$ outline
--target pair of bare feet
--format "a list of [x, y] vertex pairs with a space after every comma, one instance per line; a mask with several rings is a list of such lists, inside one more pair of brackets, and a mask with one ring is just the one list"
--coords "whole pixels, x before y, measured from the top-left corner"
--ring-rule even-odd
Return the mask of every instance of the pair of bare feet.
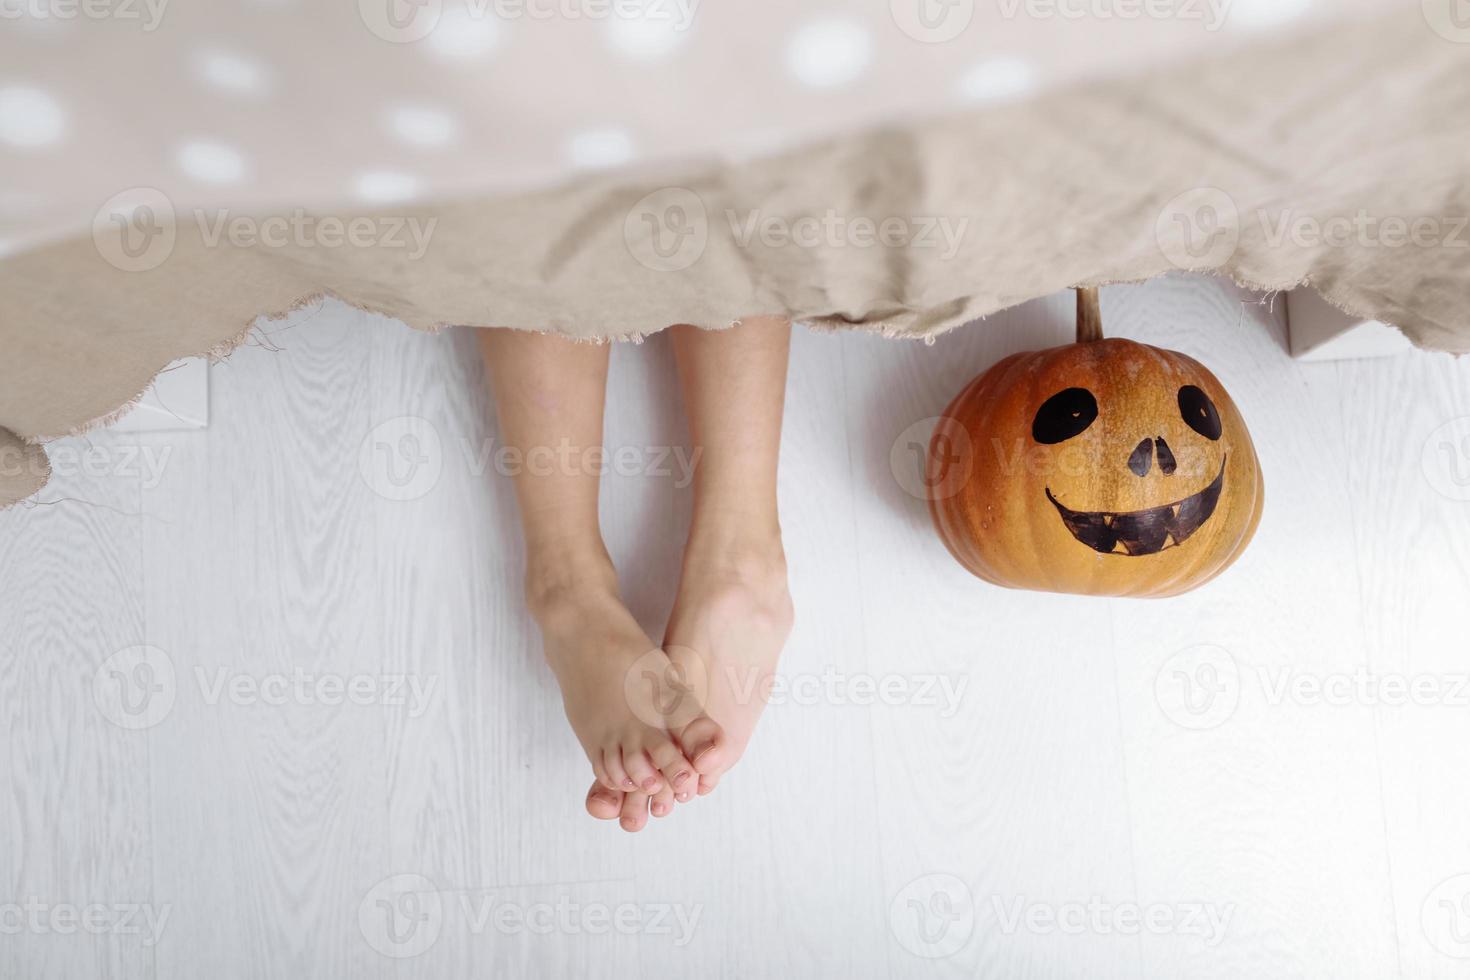
[[624, 831], [640, 832], [652, 817], [666, 817], [677, 805], [711, 793], [745, 751], [764, 707], [777, 662], [794, 619], [778, 531], [696, 526], [686, 549], [679, 590], [662, 645], [654, 644], [619, 598], [615, 569], [600, 545], [581, 553], [531, 561], [527, 599], [543, 634], [546, 657], [559, 682], [568, 719], [591, 764], [595, 779], [586, 797], [587, 813], [601, 820], [618, 819]]
[[[635, 832], [682, 803], [712, 792], [746, 749], [761, 712], [793, 617], [779, 530], [777, 472], [791, 329], [784, 317], [751, 317], [725, 330], [708, 331], [684, 324], [668, 329], [696, 460], [693, 516], [676, 603], [662, 643], [655, 645], [620, 600], [615, 570], [602, 542], [599, 508], [600, 467], [574, 464], [589, 453], [551, 454], [561, 465], [516, 468], [514, 480], [528, 554], [527, 601], [542, 630], [547, 658], [560, 684], [568, 717], [597, 778], [585, 801], [588, 812]], [[603, 423], [610, 347], [574, 343], [553, 335], [501, 329], [479, 332], [505, 445], [529, 459], [553, 446], [603, 450]]]

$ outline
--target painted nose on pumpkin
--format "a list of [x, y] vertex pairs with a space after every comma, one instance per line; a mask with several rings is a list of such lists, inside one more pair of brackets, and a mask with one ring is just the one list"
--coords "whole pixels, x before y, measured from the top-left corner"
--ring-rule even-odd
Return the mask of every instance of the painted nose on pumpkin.
[[1173, 454], [1165, 440], [1160, 437], [1155, 440], [1156, 452], [1160, 468], [1166, 475], [1171, 475], [1177, 470], [1177, 463]]
[[1138, 477], [1145, 477], [1151, 468], [1156, 454], [1161, 471], [1166, 475], [1171, 475], [1177, 470], [1177, 462], [1165, 440], [1160, 437], [1156, 439], [1146, 438], [1137, 445], [1130, 455], [1128, 462], [1129, 469]]
[[1144, 438], [1132, 452], [1128, 460], [1128, 467], [1135, 475], [1141, 478], [1147, 475], [1152, 466], [1154, 451], [1154, 440], [1150, 438]]

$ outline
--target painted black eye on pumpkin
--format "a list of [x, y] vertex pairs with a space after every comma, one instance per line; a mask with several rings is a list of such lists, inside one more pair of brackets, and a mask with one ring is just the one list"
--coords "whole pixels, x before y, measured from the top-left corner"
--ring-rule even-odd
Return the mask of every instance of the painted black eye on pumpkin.
[[1085, 388], [1068, 388], [1054, 395], [1041, 406], [1034, 417], [1032, 432], [1036, 442], [1048, 445], [1060, 443], [1075, 437], [1089, 428], [1098, 415], [1098, 407], [1094, 395]]
[[1196, 432], [1213, 441], [1220, 439], [1222, 432], [1222, 424], [1216, 407], [1209, 397], [1200, 388], [1191, 385], [1182, 387], [1178, 394], [1178, 404], [1182, 419]]

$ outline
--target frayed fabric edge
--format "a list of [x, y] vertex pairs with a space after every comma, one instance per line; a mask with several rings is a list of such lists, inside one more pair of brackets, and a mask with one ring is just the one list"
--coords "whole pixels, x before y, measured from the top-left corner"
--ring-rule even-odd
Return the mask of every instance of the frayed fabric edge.
[[[486, 324], [463, 324], [434, 319], [404, 319], [383, 308], [350, 300], [329, 290], [318, 290], [300, 297], [287, 308], [259, 313], [243, 328], [203, 350], [181, 353], [158, 367], [139, 391], [115, 408], [58, 433], [28, 434], [20, 436], [25, 443], [38, 446], [63, 438], [82, 435], [113, 424], [134, 410], [172, 360], [200, 356], [215, 364], [227, 358], [250, 338], [258, 322], [277, 322], [313, 304], [330, 299], [358, 311], [394, 320], [409, 328], [434, 335], [449, 329], [514, 329], [586, 344], [628, 343], [639, 344], [674, 325], [688, 325], [703, 330], [726, 330], [739, 326], [744, 320], [762, 317], [780, 317], [825, 334], [850, 329], [893, 340], [916, 340], [928, 343], [952, 331], [1022, 305], [1027, 300], [989, 310], [963, 320], [938, 324], [922, 331], [894, 325], [890, 319], [871, 321], [852, 320], [836, 313], [783, 311], [749, 314], [716, 323], [670, 324], [647, 330], [632, 330], [594, 336], [578, 336], [561, 330]], [[1350, 316], [1381, 321], [1399, 330], [1418, 349], [1435, 351], [1399, 325], [1385, 319], [1332, 289], [1320, 293], [1329, 304]], [[1309, 277], [1288, 285], [1262, 283], [1222, 270], [1193, 270], [1199, 274], [1224, 276], [1241, 288], [1257, 292], [1276, 294], [1313, 285]], [[1155, 277], [1085, 279], [1072, 288], [1144, 283]], [[969, 299], [963, 295], [948, 302], [955, 303]]]
[[[649, 330], [633, 330], [595, 336], [577, 336], [558, 330], [483, 324], [459, 324], [441, 320], [403, 319], [384, 309], [349, 300], [329, 290], [320, 290], [301, 296], [287, 308], [256, 314], [245, 327], [203, 350], [175, 355], [156, 369], [138, 392], [114, 409], [55, 434], [30, 434], [18, 436], [27, 445], [42, 447], [59, 439], [83, 435], [114, 424], [137, 406], [174, 359], [202, 356], [214, 364], [227, 358], [249, 339], [259, 322], [280, 321], [313, 304], [331, 299], [357, 311], [392, 319], [408, 328], [435, 335], [448, 329], [514, 329], [588, 344], [638, 343], [677, 324], [670, 324]], [[893, 340], [913, 340], [929, 343], [950, 332], [1028, 302], [1024, 301], [923, 330], [895, 326], [889, 318], [871, 322], [855, 321], [834, 313], [804, 313], [789, 311], [745, 315], [715, 324], [696, 323], [682, 324], [705, 330], [732, 329], [746, 320], [761, 317], [780, 317], [822, 333], [855, 330]], [[1398, 324], [1385, 320], [1337, 289], [1319, 290], [1325, 301], [1349, 316], [1380, 321], [1399, 330], [1418, 349], [1438, 352]], [[1259, 283], [1224, 269], [1201, 269], [1196, 274], [1222, 276], [1244, 289], [1273, 295], [1313, 285], [1309, 277], [1291, 284]], [[1085, 279], [1077, 287], [1139, 284], [1157, 276], [1134, 279]], [[49, 459], [42, 484], [24, 496], [0, 502], [1, 511], [41, 492], [50, 478]], [[958, 297], [950, 302], [964, 302], [969, 297]], [[1456, 357], [1464, 352], [1451, 351]]]

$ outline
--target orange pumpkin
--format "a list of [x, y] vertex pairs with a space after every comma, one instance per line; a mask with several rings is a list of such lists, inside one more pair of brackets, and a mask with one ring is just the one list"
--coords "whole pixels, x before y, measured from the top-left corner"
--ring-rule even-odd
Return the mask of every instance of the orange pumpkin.
[[1007, 357], [969, 384], [950, 405], [930, 441], [931, 512], [938, 533], [961, 564], [983, 580], [1012, 588], [1111, 596], [1160, 597], [1181, 594], [1210, 580], [1230, 566], [1250, 542], [1261, 517], [1264, 487], [1254, 446], [1238, 409], [1214, 375], [1191, 357], [1126, 340], [1102, 338], [1096, 290], [1079, 290], [1077, 344]]

